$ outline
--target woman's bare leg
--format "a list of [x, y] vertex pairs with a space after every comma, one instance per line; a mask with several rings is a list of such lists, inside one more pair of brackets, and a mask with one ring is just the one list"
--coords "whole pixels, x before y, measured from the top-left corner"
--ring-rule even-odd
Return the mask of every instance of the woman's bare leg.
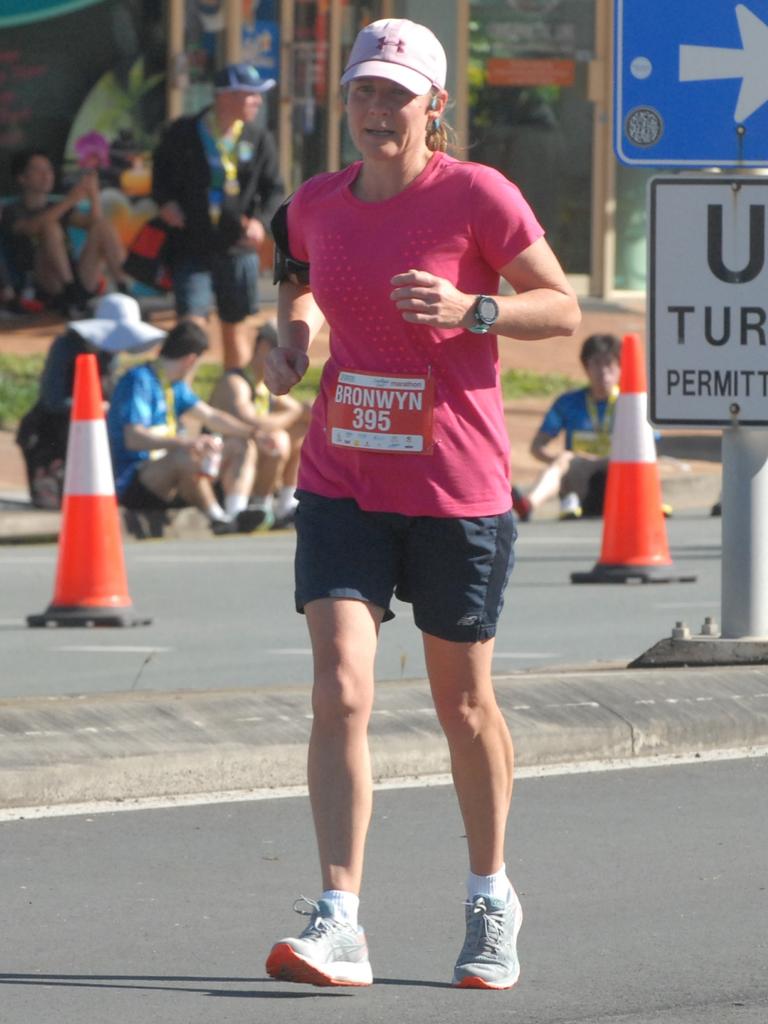
[[374, 695], [374, 662], [382, 610], [365, 602], [353, 600], [323, 599], [308, 603], [305, 610], [314, 656], [313, 719], [308, 758], [309, 791], [314, 819], [324, 890], [334, 889], [359, 894], [362, 877], [365, 844], [372, 806], [372, 783], [367, 733]]
[[511, 736], [497, 703], [492, 683], [491, 666], [494, 642], [458, 643], [423, 634], [424, 650], [434, 704], [449, 745], [453, 778], [468, 840], [470, 868], [477, 875], [495, 874], [504, 862], [504, 838], [512, 791], [514, 758]]

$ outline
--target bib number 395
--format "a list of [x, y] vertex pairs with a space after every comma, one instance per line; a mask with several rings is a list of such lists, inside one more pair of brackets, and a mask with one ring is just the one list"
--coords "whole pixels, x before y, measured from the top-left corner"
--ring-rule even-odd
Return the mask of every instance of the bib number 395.
[[392, 419], [391, 415], [388, 411], [365, 408], [367, 409], [355, 408], [353, 411], [352, 423], [353, 429], [358, 430], [382, 432], [387, 432], [391, 429]]
[[384, 375], [345, 370], [340, 370], [329, 397], [327, 416], [328, 443], [336, 447], [405, 454], [428, 454], [432, 451], [433, 437], [434, 384], [431, 375]]

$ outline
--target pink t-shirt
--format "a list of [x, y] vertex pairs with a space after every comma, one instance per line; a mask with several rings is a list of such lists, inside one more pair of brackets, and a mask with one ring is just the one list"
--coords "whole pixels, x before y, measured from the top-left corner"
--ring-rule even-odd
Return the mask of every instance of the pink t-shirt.
[[[328, 497], [354, 498], [363, 510], [415, 515], [470, 517], [500, 514], [510, 508], [509, 445], [501, 396], [496, 335], [406, 323], [390, 297], [392, 276], [413, 269], [427, 271], [453, 282], [460, 291], [470, 294], [498, 294], [500, 270], [544, 233], [517, 187], [495, 169], [436, 153], [420, 176], [399, 194], [383, 202], [365, 203], [349, 190], [361, 166], [359, 162], [341, 171], [315, 176], [295, 193], [287, 212], [291, 255], [310, 263], [311, 292], [330, 325], [330, 357], [324, 368], [320, 392], [313, 408], [312, 422], [302, 450], [298, 487]], [[336, 390], [339, 370], [386, 375], [429, 375], [434, 385], [433, 445], [430, 455], [337, 447], [327, 442], [327, 409]]]

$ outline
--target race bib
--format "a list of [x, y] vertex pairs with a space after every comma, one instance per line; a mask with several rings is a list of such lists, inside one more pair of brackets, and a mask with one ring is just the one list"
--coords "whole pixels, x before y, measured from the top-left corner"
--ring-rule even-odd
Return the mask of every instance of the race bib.
[[407, 454], [431, 454], [433, 445], [434, 384], [431, 375], [383, 375], [341, 370], [330, 394], [327, 415], [327, 431], [328, 443], [338, 447]]

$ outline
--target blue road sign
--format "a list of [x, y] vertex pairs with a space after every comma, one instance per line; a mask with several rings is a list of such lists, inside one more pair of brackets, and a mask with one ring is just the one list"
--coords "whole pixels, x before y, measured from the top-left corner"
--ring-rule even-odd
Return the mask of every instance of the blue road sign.
[[617, 157], [623, 164], [643, 166], [768, 166], [768, 0], [615, 0], [615, 48], [614, 52], [615, 118], [614, 144]]

